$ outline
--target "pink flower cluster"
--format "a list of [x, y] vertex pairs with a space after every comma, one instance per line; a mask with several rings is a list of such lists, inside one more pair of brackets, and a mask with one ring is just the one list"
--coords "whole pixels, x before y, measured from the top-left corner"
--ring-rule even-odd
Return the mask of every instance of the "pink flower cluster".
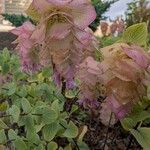
[[101, 90], [97, 88], [100, 83], [99, 77], [98, 76], [100, 69], [100, 63], [96, 61], [91, 57], [87, 57], [84, 62], [80, 65], [80, 68], [78, 72], [78, 76], [80, 80], [80, 99], [78, 101], [79, 104], [84, 106], [86, 108], [98, 108], [99, 104], [99, 102], [97, 100], [100, 95], [100, 92]]
[[30, 38], [35, 29], [35, 26], [30, 22], [25, 22], [22, 26], [12, 30], [11, 32], [19, 37], [17, 39], [17, 40], [13, 42], [17, 44], [18, 44], [16, 50], [17, 48], [17, 50], [19, 54], [22, 65], [22, 70], [26, 72], [35, 71], [39, 70], [40, 67], [38, 57], [39, 50], [38, 45], [35, 45], [33, 40], [30, 39], [32, 38]]
[[105, 88], [106, 86], [106, 93], [107, 97], [106, 100], [110, 106], [113, 112], [116, 114], [117, 118], [121, 119], [123, 118], [131, 111], [133, 104], [140, 100], [143, 96], [146, 96], [146, 87], [149, 82], [149, 79], [147, 78], [148, 68], [150, 64], [150, 57], [148, 53], [142, 48], [138, 46], [132, 45], [130, 46], [126, 44], [118, 43], [120, 44], [115, 44], [109, 47], [107, 47], [103, 49], [102, 50], [104, 57], [104, 62], [107, 67], [106, 72], [106, 77], [108, 72], [111, 77], [109, 80], [104, 80]]
[[[39, 63], [43, 65], [47, 65], [48, 63], [52, 64], [54, 71], [54, 78], [57, 85], [61, 86], [61, 81], [65, 80], [68, 89], [72, 89], [75, 86], [74, 79], [78, 65], [79, 65], [86, 55], [92, 55], [95, 48], [93, 34], [88, 27], [94, 20], [96, 17], [96, 13], [94, 8], [89, 0], [34, 0], [27, 11], [28, 15], [37, 22], [37, 26], [32, 25], [28, 22], [23, 25], [23, 26], [16, 29], [12, 32], [19, 36], [19, 45], [18, 43], [19, 52], [22, 56], [22, 61], [25, 62], [27, 61], [27, 53], [31, 52], [34, 46], [40, 45], [38, 55], [39, 59]], [[30, 25], [31, 27], [23, 29], [26, 25]], [[34, 59], [34, 57], [30, 63], [30, 66], [32, 66]], [[25, 33], [28, 35], [24, 38], [22, 38]], [[15, 32], [19, 30], [21, 29], [19, 34]], [[23, 62], [23, 68], [26, 68], [25, 64]], [[26, 43], [24, 48], [24, 40]], [[33, 71], [33, 68], [27, 68], [30, 69]]]
[[[97, 99], [99, 95], [97, 93], [99, 86], [97, 85], [101, 84], [105, 87], [106, 91], [105, 95], [106, 99], [105, 100], [115, 114], [118, 119], [122, 119], [132, 110], [132, 106], [140, 100], [144, 96], [146, 96], [146, 90], [147, 86], [150, 82], [150, 80], [146, 77], [149, 72], [150, 61], [150, 57], [148, 53], [142, 48], [138, 46], [132, 45], [130, 46], [126, 44], [122, 43], [118, 43], [111, 46], [106, 47], [101, 49], [103, 56], [103, 61], [99, 63], [94, 60], [90, 58], [86, 59], [85, 62], [80, 65], [79, 77], [81, 81], [80, 88], [81, 92], [86, 96], [81, 103], [87, 104], [87, 97], [94, 102], [91, 104], [95, 104]], [[85, 76], [85, 71], [87, 73]]]

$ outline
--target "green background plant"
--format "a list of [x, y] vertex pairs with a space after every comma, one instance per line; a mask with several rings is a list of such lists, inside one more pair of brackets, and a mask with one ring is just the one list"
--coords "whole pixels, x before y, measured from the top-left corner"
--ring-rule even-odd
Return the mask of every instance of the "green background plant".
[[29, 20], [32, 21], [29, 17], [23, 15], [11, 14], [2, 14], [2, 16], [3, 16], [5, 20], [7, 20], [12, 23], [13, 26], [17, 27], [21, 26], [24, 22]]
[[[29, 75], [21, 71], [18, 57], [14, 54], [10, 54], [8, 50], [4, 49], [0, 54], [0, 76], [2, 80], [2, 83], [0, 83], [0, 145], [4, 145], [5, 147], [14, 149], [19, 150], [44, 150], [46, 149], [51, 150], [62, 149], [66, 150], [71, 149], [77, 147], [82, 150], [88, 149], [87, 145], [82, 141], [78, 139], [79, 131], [77, 124], [72, 121], [70, 117], [72, 113], [78, 109], [74, 104], [70, 112], [65, 111], [64, 107], [66, 99], [57, 88], [53, 82], [51, 76], [51, 71], [49, 67], [41, 69], [43, 70], [37, 73]], [[57, 143], [58, 139], [66, 139], [65, 147], [61, 147], [60, 143]]]

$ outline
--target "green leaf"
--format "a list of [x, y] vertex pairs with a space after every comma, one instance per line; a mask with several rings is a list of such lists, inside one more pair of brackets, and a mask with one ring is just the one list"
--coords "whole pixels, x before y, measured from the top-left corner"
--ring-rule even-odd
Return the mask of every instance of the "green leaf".
[[59, 118], [59, 120], [64, 119], [70, 118], [69, 117], [68, 112], [64, 111], [65, 112], [60, 113]]
[[43, 74], [41, 73], [40, 73], [37, 75], [38, 81], [42, 83], [44, 80]]
[[62, 137], [64, 132], [65, 132], [67, 125], [68, 125], [66, 120], [65, 119], [61, 119], [60, 121], [59, 119], [59, 125], [57, 135], [58, 136]]
[[52, 100], [57, 97], [54, 95], [54, 87], [53, 89], [52, 85], [49, 85], [45, 83], [44, 83], [39, 86], [39, 90], [44, 92], [46, 95], [46, 97], [50, 100]]
[[45, 148], [43, 144], [39, 144], [34, 150], [45, 150]]
[[4, 48], [2, 54], [3, 52], [3, 57], [6, 63], [7, 62], [10, 60], [10, 53], [8, 49], [6, 48]]
[[26, 97], [28, 93], [27, 94], [27, 90], [26, 86], [22, 86], [19, 92], [17, 93], [22, 97]]
[[24, 141], [20, 138], [17, 138], [14, 142], [16, 150], [28, 150], [27, 146]]
[[0, 111], [6, 111], [7, 109], [8, 105], [5, 101], [4, 103], [1, 103], [0, 106]]
[[71, 113], [70, 111], [71, 114], [77, 111], [78, 110], [78, 106], [77, 105], [73, 105], [71, 109]]
[[21, 98], [15, 98], [13, 101], [13, 105], [17, 105], [16, 106], [21, 109], [22, 108], [21, 105]]
[[12, 106], [9, 110], [9, 114], [12, 116], [14, 124], [15, 123], [17, 123], [19, 119], [20, 114], [20, 110], [16, 105], [12, 105]]
[[136, 114], [131, 116], [134, 121], [136, 122], [140, 122], [145, 120], [149, 118], [150, 118], [150, 112], [146, 111], [140, 111], [140, 112]]
[[34, 83], [33, 83], [27, 88], [29, 88], [28, 91], [29, 94], [34, 97], [38, 97], [38, 93], [39, 95], [37, 87], [38, 86]]
[[22, 79], [26, 78], [26, 74], [20, 71], [16, 71], [14, 74], [14, 78], [17, 82], [18, 81]]
[[44, 124], [50, 124], [56, 121], [58, 117], [58, 115], [56, 111], [55, 110], [51, 110], [47, 108], [48, 109], [45, 109], [42, 116], [42, 120]]
[[29, 141], [32, 143], [37, 144], [39, 144], [41, 140], [40, 139], [38, 134], [35, 133], [37, 132], [27, 132], [26, 137], [28, 140]]
[[50, 77], [52, 73], [50, 67], [46, 67], [48, 68], [44, 68], [42, 72], [42, 74], [44, 78], [49, 78]]
[[150, 99], [150, 86], [148, 86], [147, 89], [147, 98]]
[[60, 101], [56, 100], [52, 103], [51, 108], [53, 110], [54, 110], [59, 114], [61, 109], [60, 108], [59, 102]]
[[9, 140], [14, 140], [18, 138], [18, 137], [15, 131], [11, 129], [8, 131], [8, 134]]
[[146, 23], [138, 23], [140, 24], [135, 24], [127, 28], [123, 35], [123, 41], [128, 43], [137, 44], [141, 46], [146, 46], [147, 39], [148, 35], [147, 27]]
[[32, 109], [32, 108], [29, 101], [25, 98], [22, 98], [21, 102], [23, 111], [24, 111], [24, 113], [28, 114]]
[[148, 142], [150, 146], [150, 128], [142, 127], [139, 129], [138, 129], [141, 134], [144, 135], [145, 138]]
[[16, 91], [17, 86], [16, 85], [13, 81], [12, 83], [9, 83], [4, 86], [4, 87], [6, 90], [8, 96], [9, 96], [13, 95]]
[[131, 129], [135, 127], [137, 122], [136, 123], [133, 119], [129, 118], [125, 118], [121, 121], [121, 125], [122, 125], [124, 129], [129, 131]]
[[40, 130], [41, 132], [41, 130], [45, 124], [40, 123], [42, 124], [38, 125], [35, 125], [36, 132], [37, 134]]
[[55, 90], [55, 95], [56, 95], [58, 100], [62, 102], [65, 102], [66, 100], [64, 96], [63, 96], [59, 90], [57, 90], [56, 92]]
[[70, 121], [68, 126], [66, 130], [63, 135], [66, 137], [71, 138], [75, 138], [78, 134], [78, 129], [76, 125], [71, 121]]
[[65, 150], [72, 150], [71, 144], [67, 145], [64, 149]]
[[83, 142], [79, 142], [77, 143], [80, 150], [90, 150], [87, 144]]
[[53, 140], [53, 139], [57, 133], [58, 129], [58, 124], [59, 123], [55, 122], [54, 123], [44, 126], [42, 130], [43, 136], [46, 141], [50, 141]]
[[138, 122], [144, 121], [149, 118], [150, 118], [150, 113], [147, 111], [141, 111], [134, 113], [129, 116], [130, 117], [124, 118], [121, 122], [121, 123], [124, 129], [129, 130], [134, 128]]
[[9, 127], [2, 121], [4, 120], [0, 119], [0, 129], [7, 129]]
[[26, 116], [25, 125], [27, 132], [36, 132], [35, 127], [33, 116], [30, 114]]
[[47, 150], [57, 150], [58, 148], [58, 147], [57, 143], [52, 141], [53, 142], [48, 143], [47, 148]]
[[10, 65], [6, 63], [5, 62], [2, 66], [2, 72], [4, 75], [8, 73], [10, 69]]
[[137, 130], [132, 129], [131, 131], [130, 129], [131, 134], [135, 137], [138, 142], [143, 148], [145, 150], [149, 150], [150, 146], [150, 128], [141, 128]]
[[0, 131], [0, 144], [4, 144], [8, 141], [7, 140], [4, 129], [3, 129], [1, 130]]

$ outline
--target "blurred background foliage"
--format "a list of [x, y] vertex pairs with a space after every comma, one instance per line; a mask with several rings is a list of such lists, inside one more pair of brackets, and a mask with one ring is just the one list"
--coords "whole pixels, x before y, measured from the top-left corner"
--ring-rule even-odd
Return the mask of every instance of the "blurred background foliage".
[[32, 20], [28, 17], [23, 15], [11, 14], [2, 14], [2, 16], [6, 19], [4, 20], [8, 20], [11, 24], [12, 22], [12, 25], [18, 27], [22, 25], [25, 21], [30, 20], [30, 21]]
[[128, 8], [125, 14], [126, 16], [126, 25], [129, 26], [130, 26], [137, 23], [146, 22], [148, 27], [148, 31], [149, 35], [148, 33], [149, 39], [149, 44], [150, 42], [150, 1], [148, 0], [132, 0], [134, 1], [128, 4]]
[[[130, 26], [137, 23], [146, 22], [149, 26], [150, 24], [150, 1], [148, 0], [132, 0], [134, 1], [128, 4], [128, 8], [126, 12], [126, 20], [127, 26]], [[150, 31], [150, 26], [149, 29]]]
[[95, 20], [90, 26], [93, 31], [95, 31], [99, 25], [100, 21], [101, 20], [105, 20], [106, 18], [104, 14], [105, 14], [105, 11], [106, 13], [111, 6], [113, 4], [119, 0], [108, 0], [110, 1], [106, 0], [105, 1], [101, 0], [92, 0], [92, 2], [96, 10], [97, 16]]

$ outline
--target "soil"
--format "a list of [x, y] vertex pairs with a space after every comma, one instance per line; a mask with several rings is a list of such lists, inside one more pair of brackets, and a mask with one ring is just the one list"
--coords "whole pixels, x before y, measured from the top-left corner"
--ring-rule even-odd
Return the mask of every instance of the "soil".
[[85, 123], [87, 126], [88, 124], [88, 131], [86, 135], [84, 141], [89, 144], [88, 145], [90, 148], [90, 150], [140, 150], [142, 149], [136, 141], [129, 133], [122, 129], [120, 123], [117, 124], [112, 127], [107, 127], [102, 124], [98, 119], [97, 117], [95, 118], [91, 117], [93, 118]]
[[0, 50], [2, 50], [6, 47], [10, 50], [12, 50], [17, 46], [11, 43], [17, 38], [17, 37], [11, 33], [7, 32], [0, 32]]
[[[74, 123], [76, 122], [79, 127], [86, 125], [88, 128], [88, 130], [84, 137], [84, 142], [89, 146], [90, 150], [142, 150], [141, 146], [140, 146], [132, 135], [128, 132], [124, 130], [119, 122], [119, 120], [115, 125], [111, 126], [106, 126], [102, 124], [99, 115], [99, 107], [97, 110], [91, 111], [80, 108], [78, 112], [74, 113], [71, 115], [71, 119]], [[66, 102], [65, 110], [69, 112], [70, 112], [71, 109], [73, 104], [76, 102], [76, 99], [70, 100], [68, 99]]]

